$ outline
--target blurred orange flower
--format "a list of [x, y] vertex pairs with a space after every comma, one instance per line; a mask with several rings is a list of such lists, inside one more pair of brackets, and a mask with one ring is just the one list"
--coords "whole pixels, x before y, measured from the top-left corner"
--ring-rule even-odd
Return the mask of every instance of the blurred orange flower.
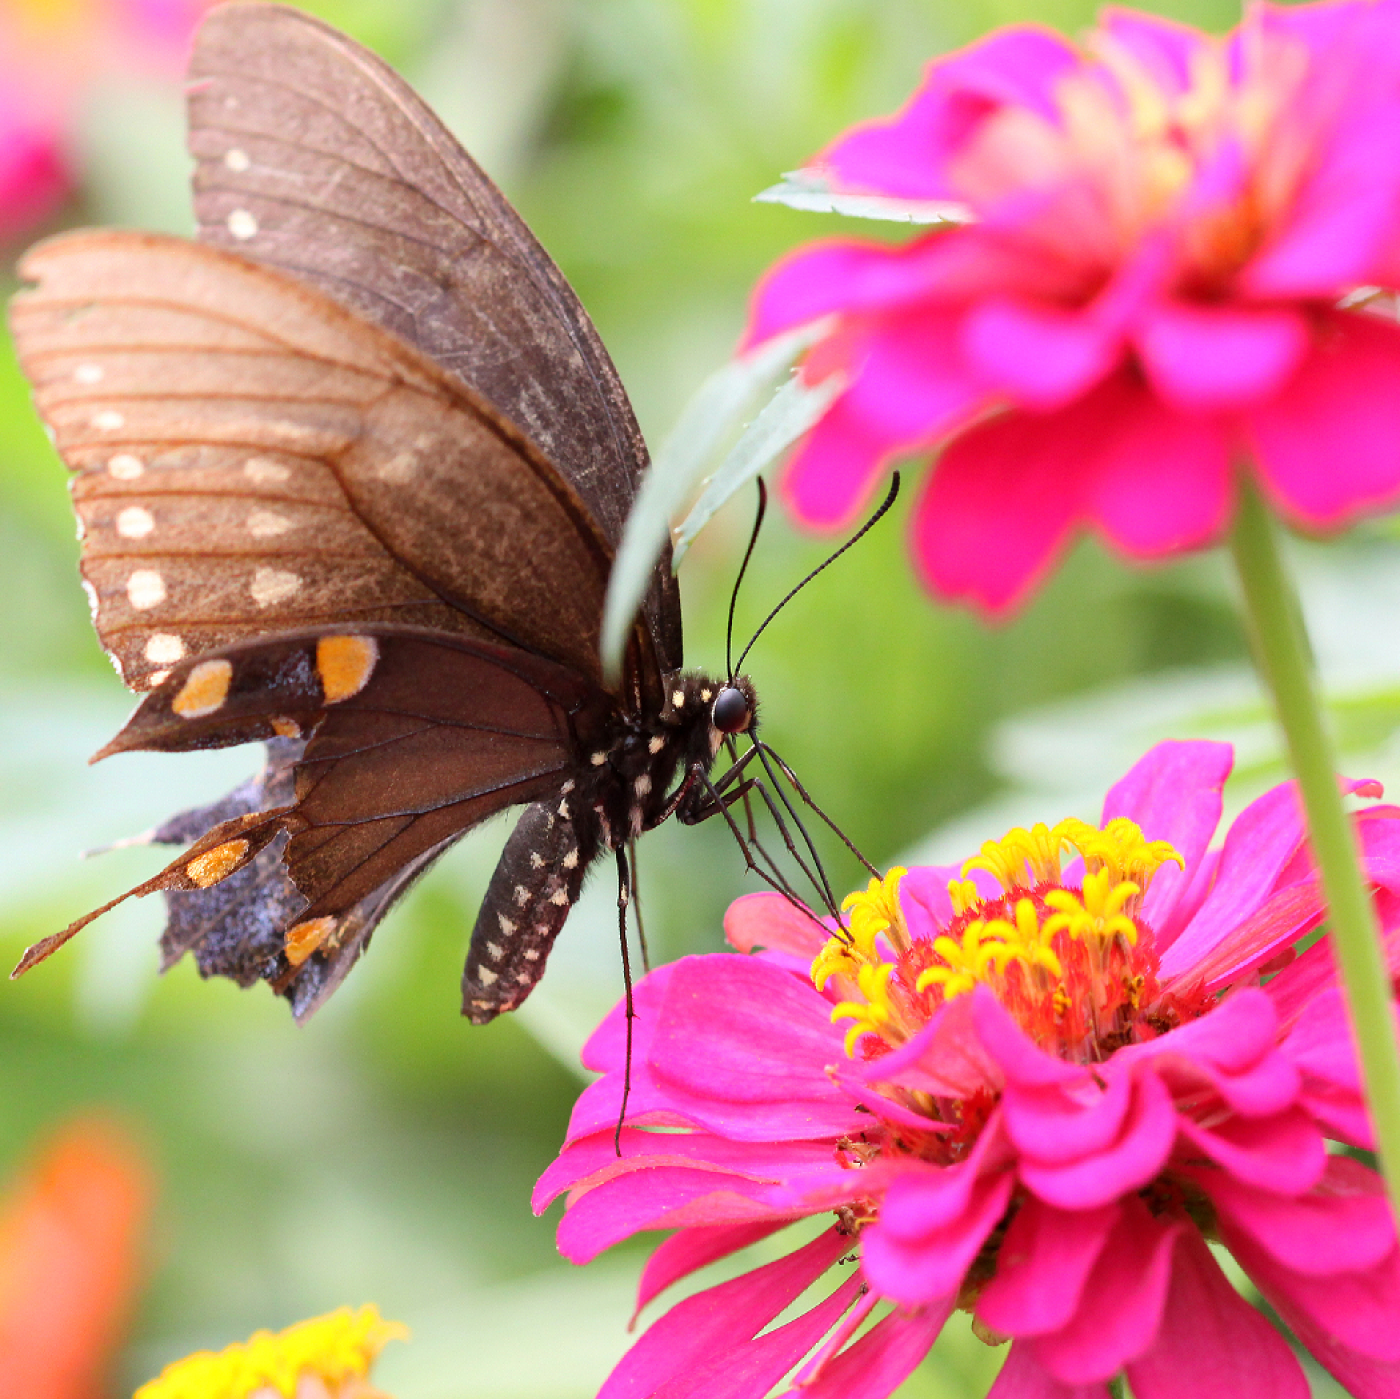
[[153, 1196], [153, 1174], [146, 1158], [127, 1133], [110, 1120], [93, 1116], [74, 1119], [54, 1134], [0, 1204], [0, 1396], [82, 1397], [106, 1394], [112, 1357], [123, 1337], [142, 1272], [142, 1245]]

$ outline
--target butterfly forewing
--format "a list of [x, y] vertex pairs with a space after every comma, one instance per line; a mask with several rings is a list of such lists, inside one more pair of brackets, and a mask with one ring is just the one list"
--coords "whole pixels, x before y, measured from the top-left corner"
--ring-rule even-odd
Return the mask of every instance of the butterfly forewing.
[[[202, 25], [191, 64], [190, 148], [197, 161], [195, 200], [201, 237], [304, 278], [425, 352], [515, 423], [572, 484], [610, 545], [617, 546], [647, 453], [619, 378], [587, 315], [558, 269], [500, 193], [415, 93], [380, 60], [316, 19], [277, 5], [245, 4], [215, 9]], [[636, 681], [658, 705], [657, 676], [682, 664], [680, 608], [668, 552], [658, 565], [644, 609], [652, 652]]]
[[[152, 235], [94, 232], [63, 236], [30, 251], [20, 271], [38, 285], [16, 298], [12, 319], [18, 352], [60, 451], [77, 473], [73, 489], [84, 537], [83, 570], [93, 596], [98, 632], [129, 683], [141, 689], [178, 659], [271, 631], [331, 620], [398, 621], [515, 642], [597, 677], [597, 621], [609, 563], [608, 547], [569, 487], [510, 425], [422, 356], [315, 291], [213, 249]], [[521, 539], [533, 543], [528, 567], [522, 567]]]

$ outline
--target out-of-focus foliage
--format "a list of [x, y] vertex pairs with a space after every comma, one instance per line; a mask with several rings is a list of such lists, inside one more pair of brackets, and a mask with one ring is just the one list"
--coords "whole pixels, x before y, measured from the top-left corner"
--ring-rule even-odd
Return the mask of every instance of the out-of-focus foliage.
[[[156, 978], [157, 906], [124, 907], [18, 984], [0, 986], [0, 1169], [19, 1163], [37, 1134], [73, 1109], [98, 1104], [133, 1121], [157, 1158], [162, 1184], [150, 1245], [150, 1279], [118, 1370], [127, 1391], [179, 1354], [368, 1299], [413, 1327], [414, 1340], [385, 1354], [377, 1381], [398, 1394], [590, 1394], [622, 1349], [640, 1253], [626, 1246], [582, 1272], [557, 1259], [550, 1221], [528, 1215], [529, 1187], [556, 1150], [581, 1079], [574, 1066], [581, 1037], [620, 990], [612, 893], [604, 874], [571, 921], [545, 983], [523, 1013], [476, 1031], [458, 1017], [458, 980], [472, 918], [506, 827], [499, 821], [452, 853], [388, 923], [334, 1002], [301, 1031], [265, 991], [201, 982], [189, 964]], [[1075, 0], [463, 0], [319, 0], [313, 9], [378, 48], [416, 83], [502, 183], [580, 291], [621, 369], [650, 440], [662, 439], [699, 383], [733, 350], [752, 279], [795, 242], [845, 227], [839, 219], [750, 201], [852, 121], [897, 107], [926, 58], [998, 23], [1029, 16], [1073, 29], [1092, 11]], [[1155, 736], [1212, 733], [1243, 739], [1246, 784], [1276, 772], [1276, 747], [1242, 663], [1245, 649], [1218, 559], [1139, 574], [1085, 547], [1018, 621], [996, 632], [933, 606], [909, 577], [900, 509], [770, 627], [750, 659], [767, 735], [852, 838], [880, 864], [921, 845], [945, 858], [1018, 819], [1078, 812]], [[15, 960], [23, 946], [154, 867], [151, 852], [125, 849], [83, 864], [78, 852], [141, 830], [249, 770], [254, 755], [124, 756], [90, 770], [82, 762], [120, 722], [128, 703], [89, 631], [62, 477], [6, 349], [0, 371], [0, 955]], [[134, 73], [108, 75], [82, 92], [70, 138], [85, 181], [61, 218], [188, 230], [179, 90]], [[1389, 643], [1400, 585], [1392, 539], [1380, 531], [1308, 562], [1307, 582], [1355, 771], [1389, 768], [1400, 655]], [[728, 835], [717, 824], [655, 833], [642, 844], [641, 891], [655, 955], [718, 947], [723, 908], [749, 885]], [[693, 545], [682, 572], [691, 665], [722, 668], [724, 611], [753, 506], [743, 492]], [[738, 606], [744, 636], [830, 545], [797, 536], [773, 513]], [[908, 1392], [963, 1395], [985, 1387], [1000, 1358], [955, 1324]], [[1167, 9], [1209, 27], [1233, 23], [1238, 7], [1204, 0]], [[838, 887], [857, 883], [855, 863], [824, 839]], [[899, 226], [858, 225], [856, 232], [898, 239]]]

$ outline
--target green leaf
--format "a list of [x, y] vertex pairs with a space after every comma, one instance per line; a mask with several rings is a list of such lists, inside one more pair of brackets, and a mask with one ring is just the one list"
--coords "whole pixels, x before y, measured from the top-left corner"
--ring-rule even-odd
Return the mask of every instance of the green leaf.
[[605, 677], [618, 678], [627, 636], [650, 579], [652, 570], [669, 536], [671, 520], [707, 476], [708, 470], [728, 438], [738, 429], [760, 395], [793, 360], [828, 330], [825, 319], [771, 339], [747, 354], [737, 357], [707, 378], [682, 413], [642, 482], [612, 568], [602, 623], [600, 650]]
[[695, 537], [716, 512], [741, 488], [760, 473], [819, 420], [847, 383], [845, 376], [834, 373], [816, 385], [808, 385], [796, 374], [780, 387], [773, 398], [745, 431], [708, 482], [703, 492], [673, 535], [674, 562], [678, 565]]
[[956, 201], [911, 200], [878, 195], [847, 193], [834, 189], [825, 174], [815, 168], [785, 173], [781, 181], [754, 196], [754, 202], [778, 203], [809, 212], [832, 213], [850, 217], [925, 225], [966, 223], [972, 220], [971, 210]]

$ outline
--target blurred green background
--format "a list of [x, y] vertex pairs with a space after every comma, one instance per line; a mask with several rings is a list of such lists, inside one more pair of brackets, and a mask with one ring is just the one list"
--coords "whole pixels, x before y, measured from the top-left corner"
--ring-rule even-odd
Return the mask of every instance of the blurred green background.
[[[477, 1031], [458, 1016], [458, 979], [476, 904], [508, 827], [496, 821], [451, 853], [388, 922], [335, 1001], [300, 1031], [268, 991], [200, 981], [189, 962], [156, 977], [157, 903], [124, 906], [19, 984], [0, 984], [0, 1168], [13, 1169], [45, 1128], [83, 1105], [112, 1105], [142, 1133], [162, 1178], [146, 1288], [113, 1380], [126, 1393], [174, 1357], [345, 1304], [372, 1300], [415, 1332], [384, 1355], [376, 1378], [399, 1395], [591, 1394], [628, 1342], [625, 1324], [646, 1241], [620, 1247], [584, 1271], [556, 1256], [551, 1216], [532, 1218], [528, 1191], [559, 1145], [578, 1088], [577, 1046], [620, 990], [609, 876], [602, 874], [567, 929], [544, 984], [522, 1013]], [[840, 223], [750, 199], [852, 122], [899, 106], [927, 59], [1001, 22], [1032, 17], [1073, 31], [1091, 20], [1092, 5], [1062, 0], [328, 0], [311, 8], [378, 49], [420, 88], [517, 205], [574, 283], [617, 361], [649, 440], [658, 444], [702, 379], [732, 352], [754, 278], [781, 252]], [[1095, 814], [1103, 788], [1157, 736], [1224, 735], [1243, 746], [1235, 804], [1277, 775], [1277, 747], [1253, 683], [1222, 560], [1211, 555], [1155, 572], [1131, 571], [1086, 545], [1019, 619], [995, 632], [920, 595], [905, 560], [903, 507], [775, 623], [750, 658], [768, 738], [877, 864], [916, 852], [950, 860], [1019, 820]], [[91, 769], [83, 761], [122, 721], [129, 703], [89, 628], [62, 468], [44, 440], [7, 346], [0, 357], [0, 952], [13, 963], [25, 945], [156, 868], [153, 852], [126, 849], [84, 863], [81, 851], [148, 828], [177, 807], [220, 792], [256, 764], [251, 749], [179, 758], [128, 755]], [[1390, 737], [1400, 688], [1400, 570], [1385, 523], [1327, 550], [1298, 549], [1307, 605], [1352, 771], [1400, 772]], [[66, 138], [82, 184], [56, 220], [190, 230], [179, 84], [111, 70], [85, 87]], [[642, 844], [641, 887], [655, 957], [719, 948], [724, 907], [749, 885], [727, 834], [714, 825], [656, 832]], [[753, 507], [746, 495], [715, 520], [682, 569], [690, 665], [722, 667], [724, 608]], [[825, 549], [772, 516], [739, 607], [748, 630]], [[983, 1391], [1000, 1360], [956, 1321], [906, 1392], [956, 1395]], [[1214, 29], [1238, 19], [1236, 6], [1204, 0], [1161, 8]], [[860, 882], [854, 863], [826, 844], [843, 889]]]

